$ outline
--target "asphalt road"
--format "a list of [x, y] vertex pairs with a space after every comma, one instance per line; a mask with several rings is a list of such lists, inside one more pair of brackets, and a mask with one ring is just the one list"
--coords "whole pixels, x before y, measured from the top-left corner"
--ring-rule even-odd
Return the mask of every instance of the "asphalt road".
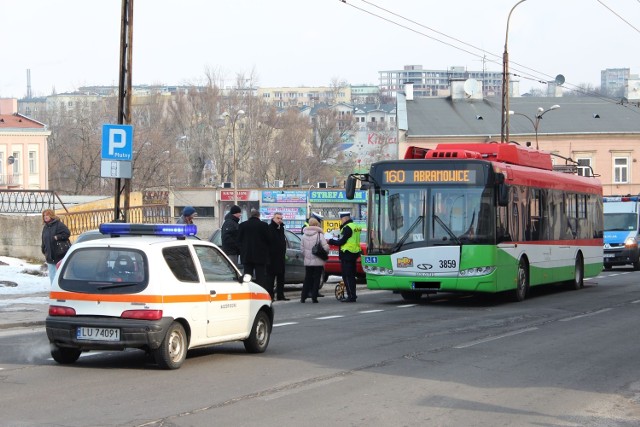
[[260, 355], [248, 355], [239, 342], [193, 351], [179, 371], [160, 371], [142, 351], [88, 353], [72, 366], [59, 366], [49, 358], [45, 331], [0, 333], [0, 424], [4, 426], [298, 426], [640, 426], [639, 314], [640, 306], [640, 272], [616, 269], [588, 282], [579, 292], [555, 286], [536, 290], [522, 303], [510, 303], [505, 298], [441, 295], [415, 304], [404, 302], [397, 294], [361, 290], [357, 304], [342, 304], [329, 295], [316, 304], [300, 304], [292, 291], [292, 301], [276, 303], [276, 322], [268, 351]]

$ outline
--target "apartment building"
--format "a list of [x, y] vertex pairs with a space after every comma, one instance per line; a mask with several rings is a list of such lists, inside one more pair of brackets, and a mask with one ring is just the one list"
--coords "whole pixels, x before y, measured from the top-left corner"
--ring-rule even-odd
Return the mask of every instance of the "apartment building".
[[330, 104], [351, 103], [351, 86], [338, 87], [340, 88], [324, 87], [265, 87], [256, 89], [258, 98], [271, 105], [281, 108], [286, 108], [312, 106], [320, 104]]
[[48, 189], [48, 168], [47, 139], [50, 134], [45, 125], [17, 112], [17, 99], [0, 99], [0, 189]]
[[[413, 83], [414, 97], [441, 97], [450, 96], [450, 81], [473, 79], [482, 83], [483, 96], [500, 96], [502, 86], [502, 71], [470, 71], [461, 66], [454, 66], [444, 70], [425, 70], [422, 65], [406, 65], [400, 70], [393, 70], [379, 71], [379, 81], [380, 95], [384, 98], [394, 98], [396, 92], [404, 90], [404, 84]], [[519, 96], [518, 82], [514, 81], [511, 85], [512, 96]]]
[[609, 68], [601, 71], [601, 91], [606, 94], [612, 96], [620, 96], [623, 94], [630, 76], [630, 68]]

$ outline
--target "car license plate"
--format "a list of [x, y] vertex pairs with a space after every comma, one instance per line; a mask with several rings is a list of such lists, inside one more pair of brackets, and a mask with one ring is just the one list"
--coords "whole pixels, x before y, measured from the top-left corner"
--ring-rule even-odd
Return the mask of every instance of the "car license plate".
[[615, 254], [613, 253], [604, 253], [604, 258], [611, 258], [615, 257]]
[[329, 256], [339, 256], [339, 254], [337, 250], [330, 250], [329, 252]]
[[108, 341], [120, 341], [120, 330], [116, 328], [108, 328], [86, 327], [78, 327], [77, 329], [76, 336], [78, 340]]

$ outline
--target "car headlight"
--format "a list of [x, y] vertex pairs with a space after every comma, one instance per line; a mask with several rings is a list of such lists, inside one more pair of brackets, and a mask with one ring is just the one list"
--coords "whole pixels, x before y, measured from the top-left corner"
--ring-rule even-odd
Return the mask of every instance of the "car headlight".
[[630, 248], [639, 246], [638, 245], [638, 244], [634, 237], [630, 237], [626, 239], [625, 243], [625, 247]]
[[492, 273], [497, 268], [494, 266], [487, 266], [483, 267], [474, 267], [469, 269], [461, 270], [459, 273], [460, 276], [465, 277], [471, 277], [487, 275]]

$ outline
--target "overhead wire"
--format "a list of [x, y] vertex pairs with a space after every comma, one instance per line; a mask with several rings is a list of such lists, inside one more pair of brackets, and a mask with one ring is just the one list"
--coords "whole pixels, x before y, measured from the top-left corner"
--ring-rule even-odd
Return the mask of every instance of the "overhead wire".
[[640, 30], [633, 25], [616, 12], [602, 1], [600, 0], [595, 0], [625, 23], [632, 28], [637, 32], [640, 33]]
[[[501, 56], [485, 50], [464, 41], [432, 28], [382, 7], [379, 6], [367, 0], [359, 0], [370, 6], [378, 9], [398, 18], [406, 21], [440, 35], [470, 48], [480, 51], [483, 55], [478, 54], [467, 49], [458, 46], [388, 18], [356, 5], [346, 0], [338, 0], [341, 2], [357, 10], [425, 37], [468, 54], [498, 65], [502, 65], [501, 61], [494, 60], [486, 57], [487, 54], [497, 58], [501, 58]], [[512, 60], [510, 64], [516, 64], [516, 67], [509, 67], [521, 74], [511, 73], [514, 76], [544, 84], [548, 84], [548, 81], [541, 80], [539, 76], [543, 76], [551, 79], [555, 79], [553, 76], [518, 63]], [[618, 99], [614, 99], [592, 91], [587, 90], [571, 83], [565, 82], [562, 86], [569, 86], [568, 90], [610, 102], [625, 105]], [[535, 75], [519, 69], [519, 67], [532, 71]]]

